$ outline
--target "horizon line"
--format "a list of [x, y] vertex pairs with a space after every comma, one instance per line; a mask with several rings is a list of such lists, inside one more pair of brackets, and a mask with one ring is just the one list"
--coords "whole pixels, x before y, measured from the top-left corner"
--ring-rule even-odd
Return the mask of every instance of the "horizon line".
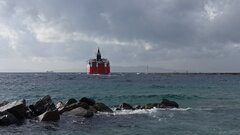
[[[133, 73], [148, 74], [239, 74], [240, 76], [240, 71], [238, 72], [134, 72], [130, 71], [128, 72], [126, 71], [122, 72], [116, 71], [114, 71], [109, 74], [114, 73]], [[53, 73], [51, 74], [58, 73], [76, 73], [87, 74], [87, 72], [83, 72], [79, 71], [81, 72], [73, 71], [54, 71], [50, 72], [46, 71], [0, 71], [0, 75], [2, 73], [46, 73], [50, 74]]]

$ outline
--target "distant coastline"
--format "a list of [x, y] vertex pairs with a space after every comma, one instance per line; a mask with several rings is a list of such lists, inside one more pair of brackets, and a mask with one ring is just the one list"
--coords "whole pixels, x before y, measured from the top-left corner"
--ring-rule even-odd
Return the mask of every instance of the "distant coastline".
[[[147, 73], [143, 72], [114, 72], [114, 71], [110, 74], [140, 74], [138, 75], [143, 74], [157, 74], [172, 75], [240, 75], [240, 72], [151, 72]], [[70, 72], [72, 71], [66, 72], [68, 71], [64, 72], [58, 72], [56, 71], [52, 72], [41, 71], [37, 72], [0, 72], [0, 74], [8, 73], [11, 74], [11, 73], [13, 74], [18, 73], [22, 74], [27, 73], [25, 74], [32, 73], [44, 73], [42, 74], [47, 73], [72, 73], [87, 74], [86, 72]]]

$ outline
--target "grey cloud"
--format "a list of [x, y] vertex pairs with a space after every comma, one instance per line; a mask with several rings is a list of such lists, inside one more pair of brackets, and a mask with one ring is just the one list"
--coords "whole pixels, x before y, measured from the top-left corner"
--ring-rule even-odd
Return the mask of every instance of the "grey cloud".
[[[103, 0], [97, 0], [93, 1], [85, 0], [74, 0], [70, 1], [62, 0], [34, 0], [36, 1], [24, 0], [20, 1], [16, 0], [0, 0], [0, 26], [4, 26], [4, 29], [0, 29], [0, 42], [2, 45], [0, 49], [2, 59], [8, 59], [14, 61], [16, 57], [28, 63], [38, 64], [45, 68], [63, 67], [60, 69], [76, 69], [71, 66], [84, 67], [87, 59], [94, 56], [97, 46], [102, 50], [104, 57], [108, 57], [111, 61], [111, 65], [132, 66], [142, 65], [146, 63], [155, 67], [159, 67], [179, 70], [206, 71], [235, 71], [236, 69], [229, 67], [237, 64], [230, 59], [238, 58], [240, 50], [239, 48], [240, 44], [239, 38], [240, 34], [238, 25], [240, 20], [238, 15], [240, 2], [236, 0], [229, 1], [225, 0], [204, 0], [200, 1], [184, 0], [154, 0], [150, 1], [142, 0], [125, 0], [121, 1]], [[47, 65], [56, 59], [55, 66]], [[34, 70], [42, 70], [34, 65]], [[214, 60], [217, 64], [212, 64]]]

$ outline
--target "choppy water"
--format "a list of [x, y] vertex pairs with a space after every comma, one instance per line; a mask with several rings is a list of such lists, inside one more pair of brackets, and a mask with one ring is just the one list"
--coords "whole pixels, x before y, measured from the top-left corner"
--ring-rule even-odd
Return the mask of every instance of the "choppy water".
[[240, 75], [208, 75], [204, 74], [200, 75], [185, 74], [136, 74], [132, 73], [120, 74], [113, 74], [105, 76], [94, 75], [96, 76], [77, 73], [0, 73], [0, 101], [6, 100], [11, 101], [17, 99], [23, 98], [27, 100], [27, 105], [48, 94], [52, 97], [55, 102], [60, 101], [65, 101], [69, 98], [74, 98], [79, 99], [84, 96], [93, 98], [97, 101], [102, 102], [110, 106], [113, 106], [125, 102], [132, 104], [142, 104], [154, 102], [160, 102], [163, 97], [178, 102], [181, 108], [177, 109], [161, 109], [141, 110], [114, 112], [114, 114], [107, 114], [105, 113], [96, 115], [92, 118], [87, 119], [80, 117], [61, 116], [61, 121], [54, 123], [43, 123], [31, 120], [26, 120], [22, 125], [13, 125], [6, 127], [0, 127], [0, 134], [33, 134], [74, 135], [78, 134], [85, 135], [111, 135], [115, 134], [120, 135], [152, 135], [156, 134], [167, 135], [191, 135], [195, 134], [204, 135], [236, 135], [240, 134]]

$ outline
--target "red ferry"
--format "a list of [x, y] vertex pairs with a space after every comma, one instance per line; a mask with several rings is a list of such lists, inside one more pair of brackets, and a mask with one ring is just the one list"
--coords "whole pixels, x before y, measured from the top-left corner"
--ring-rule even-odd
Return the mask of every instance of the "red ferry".
[[88, 60], [87, 69], [87, 73], [90, 74], [109, 74], [110, 72], [110, 64], [108, 60], [109, 59], [101, 58], [101, 54], [99, 48], [98, 49], [96, 59], [90, 59]]

